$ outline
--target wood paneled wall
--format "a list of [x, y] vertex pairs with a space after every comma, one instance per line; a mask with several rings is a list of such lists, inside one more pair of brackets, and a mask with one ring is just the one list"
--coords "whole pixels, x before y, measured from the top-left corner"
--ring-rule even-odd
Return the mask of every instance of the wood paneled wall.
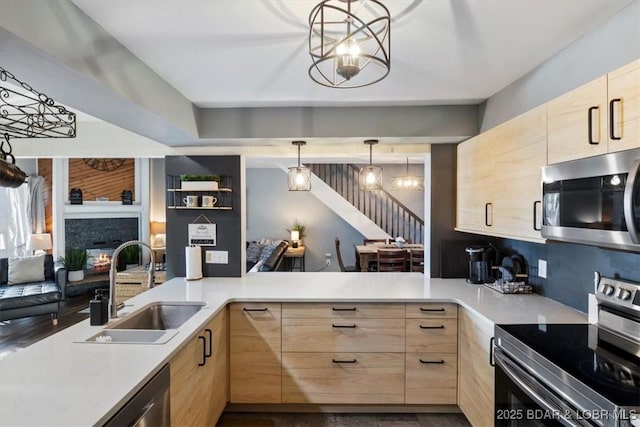
[[95, 201], [97, 197], [108, 197], [110, 201], [120, 201], [122, 191], [127, 190], [131, 190], [135, 201], [135, 163], [134, 159], [126, 159], [122, 166], [112, 171], [102, 171], [96, 170], [87, 165], [82, 159], [69, 159], [69, 189], [76, 188], [81, 188], [83, 195], [83, 201]]

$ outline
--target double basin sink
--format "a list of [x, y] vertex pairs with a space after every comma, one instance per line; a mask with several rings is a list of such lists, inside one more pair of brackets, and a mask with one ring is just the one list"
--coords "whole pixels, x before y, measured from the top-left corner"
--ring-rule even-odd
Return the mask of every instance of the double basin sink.
[[177, 334], [177, 329], [202, 309], [207, 304], [203, 302], [153, 302], [127, 315], [101, 331], [82, 342], [91, 343], [145, 344], [164, 344]]

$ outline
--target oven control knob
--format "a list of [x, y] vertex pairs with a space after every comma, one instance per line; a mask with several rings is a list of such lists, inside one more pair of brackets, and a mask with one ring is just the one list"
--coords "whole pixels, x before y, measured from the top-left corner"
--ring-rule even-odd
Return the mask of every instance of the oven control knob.
[[607, 296], [611, 296], [613, 294], [615, 290], [614, 286], [608, 284], [604, 284], [602, 288], [602, 293]]
[[623, 288], [620, 288], [616, 297], [621, 300], [628, 300], [630, 299], [632, 294], [631, 291], [628, 290]]

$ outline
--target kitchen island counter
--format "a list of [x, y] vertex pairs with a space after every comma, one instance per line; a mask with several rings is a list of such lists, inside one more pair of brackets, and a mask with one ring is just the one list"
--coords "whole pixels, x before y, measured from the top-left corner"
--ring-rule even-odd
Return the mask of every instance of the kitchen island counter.
[[538, 295], [505, 295], [482, 286], [468, 284], [462, 279], [430, 279], [419, 273], [254, 273], [242, 278], [211, 278], [187, 282], [181, 278], [176, 278], [131, 299], [121, 313], [129, 313], [153, 301], [205, 301], [207, 306], [178, 328], [178, 334], [165, 344], [102, 344], [81, 342], [108, 326], [90, 326], [88, 319], [0, 360], [0, 426], [31, 425], [66, 426], [103, 424], [170, 360], [187, 340], [196, 334], [202, 326], [229, 303], [234, 301], [289, 302], [381, 302], [394, 303], [417, 302], [455, 302], [493, 323], [583, 323], [587, 321], [585, 314]]

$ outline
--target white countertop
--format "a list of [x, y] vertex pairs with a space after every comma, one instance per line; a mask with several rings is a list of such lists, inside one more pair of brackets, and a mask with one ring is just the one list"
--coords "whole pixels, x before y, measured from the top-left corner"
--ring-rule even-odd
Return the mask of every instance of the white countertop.
[[182, 344], [219, 310], [231, 301], [271, 301], [294, 302], [338, 301], [347, 302], [418, 302], [422, 301], [455, 302], [495, 323], [585, 323], [587, 319], [585, 314], [538, 295], [504, 295], [480, 285], [469, 285], [462, 279], [430, 279], [419, 273], [252, 273], [243, 278], [212, 278], [187, 282], [179, 277], [126, 301], [133, 306], [122, 309], [121, 313], [130, 312], [154, 301], [205, 301], [208, 305], [184, 324], [170, 341], [163, 345], [79, 343], [109, 325], [90, 326], [88, 319], [0, 360], [0, 426], [86, 426], [104, 423], [175, 354]]

